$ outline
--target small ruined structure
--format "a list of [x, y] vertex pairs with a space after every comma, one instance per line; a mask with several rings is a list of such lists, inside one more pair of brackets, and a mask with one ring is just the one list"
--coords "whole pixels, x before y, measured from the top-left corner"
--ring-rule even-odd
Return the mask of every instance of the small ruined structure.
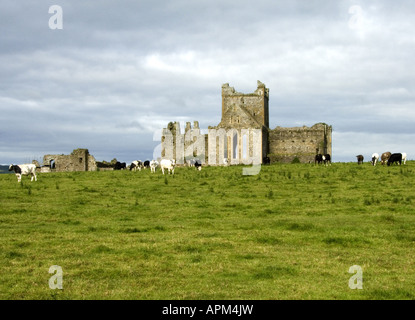
[[95, 158], [89, 153], [88, 149], [76, 149], [69, 155], [63, 155], [65, 154], [57, 155], [44, 155], [43, 160], [43, 165], [41, 169], [42, 172], [60, 172], [83, 171], [96, 171], [97, 167]]
[[304, 163], [314, 161], [315, 154], [322, 153], [332, 153], [332, 127], [323, 123], [316, 124], [311, 127], [304, 127], [283, 128], [278, 126], [274, 129], [269, 129], [269, 90], [262, 82], [258, 81], [256, 90], [252, 93], [246, 94], [238, 92], [227, 83], [222, 86], [222, 115], [220, 123], [216, 126], [209, 126], [208, 133], [202, 134], [197, 121], [195, 121], [193, 129], [188, 121], [184, 133], [180, 133], [180, 124], [176, 122], [171, 122], [162, 130], [161, 157], [168, 159], [175, 159], [177, 164], [183, 164], [192, 159], [198, 159], [210, 165], [241, 164], [262, 164], [267, 157], [271, 162], [291, 162], [295, 159]]

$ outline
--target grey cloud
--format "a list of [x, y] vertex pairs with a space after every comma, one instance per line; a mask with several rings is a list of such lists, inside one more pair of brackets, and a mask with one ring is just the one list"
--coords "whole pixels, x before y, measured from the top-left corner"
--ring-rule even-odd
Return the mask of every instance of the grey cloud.
[[[400, 126], [402, 133], [411, 138], [414, 132], [411, 125], [415, 119], [412, 104], [414, 96], [413, 63], [414, 49], [412, 31], [415, 25], [412, 15], [414, 5], [409, 1], [394, 3], [383, 1], [241, 1], [237, 2], [180, 0], [175, 2], [157, 1], [60, 1], [64, 14], [64, 30], [49, 30], [48, 25], [48, 6], [57, 3], [47, 2], [33, 4], [28, 1], [6, 1], [0, 13], [0, 97], [1, 125], [0, 162], [8, 162], [26, 153], [58, 150], [66, 153], [82, 144], [103, 159], [120, 156], [125, 159], [150, 158], [158, 142], [153, 140], [154, 132], [163, 127], [170, 121], [199, 121], [201, 128], [220, 122], [222, 83], [229, 83], [239, 91], [248, 93], [255, 90], [256, 80], [262, 80], [270, 89], [270, 126], [296, 126], [325, 122], [333, 125], [336, 139], [333, 143], [334, 152], [345, 159], [354, 152], [361, 135], [373, 137], [366, 143], [389, 140], [395, 126]], [[362, 24], [354, 29], [349, 26], [351, 5], [360, 5], [363, 13]], [[402, 148], [414, 148], [407, 140]]]

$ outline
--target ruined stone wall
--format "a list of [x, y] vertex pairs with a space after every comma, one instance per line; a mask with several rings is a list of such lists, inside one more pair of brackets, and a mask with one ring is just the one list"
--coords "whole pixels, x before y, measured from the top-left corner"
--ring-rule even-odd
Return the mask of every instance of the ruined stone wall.
[[227, 164], [258, 164], [262, 163], [263, 155], [263, 130], [251, 128], [243, 128], [239, 129], [233, 128], [226, 129], [224, 128], [210, 127], [208, 137], [208, 165], [225, 165], [224, 159], [227, 159]]
[[285, 128], [279, 127], [269, 131], [269, 157], [272, 162], [290, 162], [297, 158], [303, 163], [314, 162], [315, 155], [319, 153], [323, 154], [327, 153], [332, 155], [332, 127], [323, 123], [318, 123], [311, 127], [304, 126], [300, 127]]
[[177, 165], [183, 165], [192, 159], [199, 159], [203, 164], [207, 162], [207, 135], [201, 133], [198, 122], [194, 120], [194, 125], [192, 129], [190, 122], [186, 123], [185, 133], [181, 134], [180, 124], [177, 122], [170, 122], [167, 127], [162, 130], [161, 145], [161, 159], [174, 159]]
[[88, 149], [75, 149], [70, 155], [66, 155], [62, 154], [58, 155], [45, 155], [43, 158], [43, 166], [45, 167], [44, 172], [48, 172], [47, 168], [49, 168], [49, 171], [63, 172], [80, 171], [96, 171], [97, 167], [95, 158], [91, 155], [89, 153]]

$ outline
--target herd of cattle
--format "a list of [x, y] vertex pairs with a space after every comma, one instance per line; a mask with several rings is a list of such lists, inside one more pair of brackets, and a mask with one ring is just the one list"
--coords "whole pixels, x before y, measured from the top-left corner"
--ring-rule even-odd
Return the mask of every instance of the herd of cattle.
[[[169, 174], [174, 174], [174, 170], [176, 165], [175, 160], [162, 159], [159, 163], [157, 160], [148, 161], [150, 160], [144, 161], [139, 160], [133, 161], [128, 167], [125, 162], [117, 162], [114, 166], [114, 170], [128, 169], [131, 171], [135, 171], [150, 168], [152, 173], [155, 173], [157, 168], [159, 167], [164, 175], [166, 169]], [[379, 160], [382, 165], [386, 164], [389, 166], [395, 163], [406, 164], [407, 157], [407, 153], [398, 153], [384, 152], [380, 157], [378, 153], [372, 154], [371, 163], [374, 167]], [[31, 181], [37, 181], [36, 170], [36, 164], [29, 164], [13, 165], [13, 164], [9, 166], [9, 171], [14, 171], [16, 175], [18, 182], [21, 182], [21, 176], [26, 175], [31, 176]], [[315, 164], [323, 164], [327, 166], [331, 164], [331, 158], [330, 154], [317, 154], [315, 157]], [[193, 167], [200, 171], [202, 167], [201, 161], [196, 159], [188, 161], [188, 166]], [[357, 158], [358, 164], [362, 164], [364, 159], [363, 155], [358, 155]], [[224, 164], [228, 165], [227, 159], [224, 159]], [[269, 164], [269, 158], [263, 163]]]
[[[117, 162], [114, 166], [114, 170], [128, 169], [131, 171], [135, 171], [139, 170], [140, 171], [143, 169], [150, 168], [152, 173], [155, 173], [157, 168], [159, 167], [164, 175], [165, 169], [170, 174], [174, 174], [174, 169], [176, 165], [175, 160], [161, 159], [160, 163], [156, 160], [148, 160], [144, 161], [138, 160], [133, 161], [128, 167], [124, 161], [123, 163]], [[193, 159], [188, 161], [188, 165], [195, 168], [200, 171], [202, 167], [201, 161], [197, 159]]]
[[[391, 166], [390, 165], [395, 163], [400, 165], [403, 164], [401, 163], [406, 164], [407, 157], [407, 153], [397, 153], [385, 152], [381, 154], [381, 156], [377, 153], [373, 153], [371, 159], [371, 163], [374, 167], [379, 160], [380, 157], [380, 161], [381, 165], [387, 164], [387, 166]], [[362, 164], [364, 159], [363, 155], [358, 155], [357, 158], [358, 164]]]

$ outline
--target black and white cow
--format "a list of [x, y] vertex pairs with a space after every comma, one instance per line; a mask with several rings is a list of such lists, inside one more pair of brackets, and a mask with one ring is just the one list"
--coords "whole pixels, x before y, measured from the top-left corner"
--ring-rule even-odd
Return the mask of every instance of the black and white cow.
[[373, 153], [372, 156], [372, 160], [371, 162], [373, 166], [376, 166], [376, 164], [379, 159], [379, 154], [377, 153]]
[[364, 156], [362, 155], [357, 155], [356, 158], [357, 156], [357, 160], [358, 164], [363, 164]]
[[326, 154], [322, 155], [322, 160], [323, 162], [326, 166], [331, 165], [331, 158], [330, 154]]
[[140, 172], [143, 166], [142, 162], [139, 160], [135, 160], [134, 162], [133, 160], [130, 166], [130, 171], [134, 170], [135, 172], [138, 169]]
[[151, 160], [153, 161], [150, 161], [150, 166], [152, 174], [153, 173], [155, 173], [156, 169], [159, 165], [158, 161], [155, 160]]
[[400, 166], [402, 162], [402, 154], [400, 153], [394, 153], [393, 155], [392, 153], [388, 160], [387, 165], [388, 166], [389, 166], [394, 163], [399, 163]]
[[160, 166], [163, 174], [164, 176], [164, 170], [167, 169], [169, 174], [174, 174], [175, 162], [174, 158], [173, 160], [166, 159], [162, 159], [160, 162]]
[[202, 167], [202, 163], [199, 159], [195, 159], [195, 161], [194, 165], [197, 170], [201, 171]]
[[9, 171], [14, 171], [18, 180], [18, 182], [21, 182], [21, 179], [22, 175], [29, 175], [31, 176], [31, 180], [32, 182], [34, 178], [35, 181], [37, 181], [36, 170], [36, 165], [34, 164], [27, 164], [15, 165], [11, 164], [9, 167]]
[[151, 161], [148, 160], [144, 161], [143, 166], [144, 170], [145, 169], [150, 167], [150, 162]]
[[119, 170], [126, 169], [126, 164], [125, 162], [121, 163], [122, 162], [117, 161], [114, 166], [114, 170]]
[[315, 164], [319, 164], [323, 163], [323, 155], [321, 154], [316, 154], [315, 159]]

